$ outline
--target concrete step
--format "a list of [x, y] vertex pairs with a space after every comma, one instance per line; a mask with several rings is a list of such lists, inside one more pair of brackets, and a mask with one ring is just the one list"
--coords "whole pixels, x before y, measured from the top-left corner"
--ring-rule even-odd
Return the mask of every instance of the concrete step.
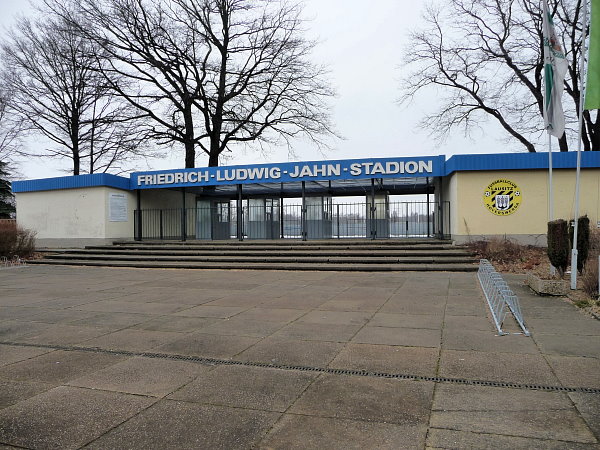
[[387, 272], [392, 271], [396, 272], [411, 271], [437, 271], [472, 272], [477, 270], [477, 265], [473, 264], [337, 264], [329, 263], [325, 264], [303, 263], [243, 263], [237, 262], [233, 263], [223, 262], [196, 262], [180, 261], [176, 262], [154, 261], [129, 261], [95, 260], [82, 259], [76, 260], [41, 259], [32, 261], [31, 264], [61, 265], [94, 266], [144, 268], [167, 268], [190, 269], [226, 269], [249, 270], [281, 270], [304, 271], [336, 271]]
[[87, 248], [76, 250], [72, 249], [58, 253], [89, 255], [158, 255], [168, 255], [184, 257], [201, 256], [259, 257], [270, 256], [319, 256], [342, 257], [365, 257], [372, 256], [405, 257], [452, 256], [472, 256], [471, 252], [458, 248], [454, 248], [446, 250], [400, 250], [394, 249], [372, 250], [335, 250], [323, 249], [319, 250], [293, 249], [261, 250], [248, 249], [234, 250], [211, 249], [207, 250], [190, 249], [182, 250], [153, 249]]
[[353, 247], [360, 246], [395, 246], [400, 245], [404, 246], [425, 245], [452, 245], [452, 241], [432, 238], [415, 238], [381, 239], [376, 240], [366, 239], [346, 239], [348, 238], [336, 239], [331, 239], [311, 240], [303, 241], [299, 239], [248, 240], [240, 241], [234, 239], [211, 241], [190, 239], [186, 241], [174, 240], [150, 240], [136, 241], [132, 240], [116, 241], [112, 244], [115, 246], [152, 246], [156, 245], [187, 246], [199, 245], [216, 247], [231, 246], [267, 246], [271, 247], [288, 246], [336, 246], [340, 245]]
[[270, 254], [259, 257], [249, 256], [203, 256], [187, 255], [183, 257], [175, 255], [157, 255], [123, 254], [94, 254], [64, 253], [48, 256], [46, 260], [80, 260], [84, 259], [98, 261], [132, 261], [197, 262], [233, 263], [237, 262], [242, 263], [313, 263], [324, 264], [328, 263], [341, 264], [458, 264], [474, 262], [472, 257], [458, 257], [450, 255], [421, 256], [413, 257], [382, 257], [378, 255], [373, 255], [358, 257], [331, 257], [318, 254], [310, 256], [274, 256]]
[[425, 251], [436, 250], [454, 250], [462, 248], [450, 245], [416, 245], [412, 246], [400, 245], [393, 246], [367, 245], [358, 246], [348, 245], [332, 245], [328, 246], [318, 245], [288, 245], [284, 246], [260, 245], [230, 245], [224, 246], [205, 244], [192, 244], [184, 246], [180, 246], [169, 244], [148, 246], [141, 244], [135, 245], [99, 246], [88, 246], [84, 248], [87, 250], [120, 251], [129, 250], [154, 250], [177, 251], [252, 251], [342, 251], [350, 250], [353, 251], [380, 251], [403, 250], [421, 250]]

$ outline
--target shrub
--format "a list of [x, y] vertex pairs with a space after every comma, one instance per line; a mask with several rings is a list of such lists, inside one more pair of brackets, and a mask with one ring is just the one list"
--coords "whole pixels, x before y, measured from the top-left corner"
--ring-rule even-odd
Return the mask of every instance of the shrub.
[[588, 294], [592, 299], [598, 296], [599, 285], [598, 284], [599, 269], [598, 262], [598, 253], [592, 253], [586, 264], [583, 272], [582, 281], [582, 288], [584, 292]]
[[[590, 247], [590, 221], [587, 216], [583, 216], [578, 219], [578, 225], [577, 248], [578, 253], [577, 264], [577, 271], [581, 274], [588, 258]], [[573, 247], [574, 231], [574, 227], [570, 225], [569, 228], [569, 236], [571, 249]]]
[[35, 232], [19, 227], [12, 223], [0, 223], [0, 257], [12, 258], [16, 256], [23, 258], [32, 256], [35, 250]]
[[547, 240], [548, 244], [547, 251], [550, 262], [558, 271], [560, 276], [563, 276], [568, 264], [569, 258], [569, 242], [568, 226], [567, 221], [560, 219], [548, 222]]
[[494, 238], [484, 241], [477, 241], [469, 243], [468, 246], [471, 250], [477, 253], [480, 257], [491, 261], [504, 263], [521, 259], [524, 250], [523, 246], [507, 239]]

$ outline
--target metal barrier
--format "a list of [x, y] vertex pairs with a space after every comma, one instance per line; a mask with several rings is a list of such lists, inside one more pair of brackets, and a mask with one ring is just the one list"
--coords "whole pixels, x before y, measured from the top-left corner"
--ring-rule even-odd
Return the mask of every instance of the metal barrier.
[[526, 327], [518, 298], [508, 286], [501, 276], [494, 268], [492, 264], [486, 259], [481, 259], [478, 272], [478, 277], [489, 307], [496, 327], [500, 335], [510, 334], [502, 330], [502, 325], [509, 310], [526, 336], [531, 336]]
[[[245, 200], [240, 212], [234, 200], [224, 200], [207, 207], [135, 210], [134, 227], [136, 239], [163, 239], [167, 240], [186, 239], [291, 239], [366, 238], [376, 239], [424, 237], [449, 237], [450, 231], [449, 226], [450, 206], [448, 201], [438, 205], [431, 202], [384, 202], [378, 199], [374, 202], [308, 204], [284, 204], [280, 201], [272, 201], [259, 206], [251, 204]], [[237, 220], [239, 212], [242, 220]]]

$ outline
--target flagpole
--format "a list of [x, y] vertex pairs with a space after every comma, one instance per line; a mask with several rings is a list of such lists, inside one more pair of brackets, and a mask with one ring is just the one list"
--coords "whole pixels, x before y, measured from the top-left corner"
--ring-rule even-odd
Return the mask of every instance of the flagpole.
[[[548, 191], [548, 221], [550, 222], [554, 220], [553, 195], [553, 172], [552, 143], [552, 137], [550, 133], [548, 133], [548, 156], [549, 160]], [[555, 276], [556, 270], [552, 264], [550, 267], [550, 274]]]
[[587, 2], [582, 2], [583, 12], [582, 38], [581, 53], [579, 64], [580, 78], [579, 120], [577, 154], [575, 197], [574, 225], [573, 242], [573, 246], [571, 256], [571, 269], [570, 286], [573, 291], [577, 286], [577, 267], [578, 251], [577, 247], [578, 231], [579, 205], [580, 177], [582, 137], [583, 120], [583, 116], [585, 97], [584, 72], [585, 68], [586, 38], [587, 22]]

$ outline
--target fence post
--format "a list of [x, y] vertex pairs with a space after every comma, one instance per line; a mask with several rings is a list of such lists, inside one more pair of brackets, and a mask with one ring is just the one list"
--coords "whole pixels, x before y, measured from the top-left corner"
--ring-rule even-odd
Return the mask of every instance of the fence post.
[[163, 224], [163, 209], [159, 210], [159, 222], [160, 220], [159, 229], [160, 239], [162, 240], [164, 239]]
[[237, 187], [237, 192], [238, 194], [236, 206], [237, 210], [237, 237], [239, 241], [243, 241], [243, 220], [242, 194], [243, 194], [242, 190], [242, 186], [240, 183]]
[[306, 213], [306, 207], [305, 186], [305, 181], [302, 181], [302, 208], [301, 212], [302, 232], [302, 240], [305, 241], [307, 240]]
[[371, 195], [370, 218], [370, 229], [371, 239], [375, 240], [376, 236], [375, 213], [375, 179], [371, 177]]
[[141, 199], [141, 190], [138, 189], [136, 194], [137, 200], [136, 220], [134, 225], [135, 227], [134, 234], [134, 238], [137, 242], [142, 240], [142, 222]]
[[185, 187], [182, 187], [182, 199], [181, 228], [181, 239], [182, 241], [186, 241], [186, 233], [187, 229], [186, 216], [186, 196]]

